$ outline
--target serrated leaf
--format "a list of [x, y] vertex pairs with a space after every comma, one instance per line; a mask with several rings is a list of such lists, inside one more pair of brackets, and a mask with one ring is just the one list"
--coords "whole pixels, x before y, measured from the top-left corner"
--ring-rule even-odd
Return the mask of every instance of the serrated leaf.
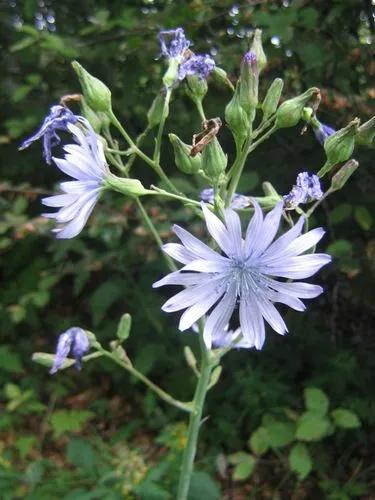
[[302, 443], [296, 443], [291, 450], [288, 458], [290, 469], [296, 473], [300, 480], [305, 479], [312, 469], [312, 462], [309, 451], [306, 445]]
[[347, 429], [357, 428], [361, 426], [361, 422], [360, 421], [355, 413], [349, 410], [341, 408], [338, 408], [330, 412], [335, 424], [339, 427]]
[[327, 413], [329, 405], [329, 400], [325, 393], [321, 389], [311, 387], [304, 390], [304, 394], [305, 404], [307, 409], [316, 413], [323, 416]]
[[130, 314], [126, 313], [121, 317], [119, 324], [118, 325], [117, 332], [116, 334], [118, 339], [122, 342], [123, 342], [129, 337], [131, 326], [131, 318]]
[[329, 431], [330, 423], [328, 419], [314, 412], [307, 411], [297, 420], [296, 439], [304, 441], [318, 441], [325, 437]]
[[267, 431], [264, 427], [260, 427], [253, 432], [249, 440], [249, 446], [254, 453], [258, 455], [261, 455], [267, 452], [269, 448], [269, 436]]

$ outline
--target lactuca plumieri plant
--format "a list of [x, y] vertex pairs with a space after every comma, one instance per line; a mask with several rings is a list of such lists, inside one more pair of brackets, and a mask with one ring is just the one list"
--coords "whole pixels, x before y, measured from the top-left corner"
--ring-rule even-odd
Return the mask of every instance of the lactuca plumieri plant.
[[[106, 357], [137, 378], [166, 402], [189, 414], [187, 443], [184, 451], [176, 497], [180, 500], [187, 499], [207, 391], [219, 381], [223, 356], [233, 348], [261, 349], [265, 340], [265, 323], [282, 336], [287, 333], [287, 326], [274, 304], [282, 303], [298, 311], [306, 310], [302, 299], [313, 299], [323, 292], [321, 286], [304, 282], [331, 260], [329, 255], [314, 251], [325, 231], [321, 228], [308, 229], [310, 217], [326, 197], [343, 188], [359, 164], [352, 156], [355, 145], [373, 146], [375, 130], [374, 118], [361, 125], [358, 117], [338, 131], [319, 121], [316, 114], [320, 100], [319, 88], [314, 87], [293, 98], [281, 101], [284, 80], [275, 78], [263, 99], [259, 95], [259, 78], [267, 63], [261, 40], [261, 30], [255, 30], [251, 48], [242, 58], [238, 80], [234, 82], [209, 54], [193, 54], [183, 28], [159, 32], [161, 51], [167, 66], [161, 87], [148, 112], [144, 132], [137, 138], [132, 138], [113, 110], [110, 91], [105, 84], [90, 74], [77, 62], [72, 63], [82, 87], [82, 94], [65, 95], [50, 111], [39, 130], [21, 145], [22, 150], [41, 137], [46, 162], [54, 164], [71, 179], [60, 183], [60, 194], [42, 199], [42, 204], [58, 210], [42, 214], [58, 223], [53, 230], [57, 238], [74, 238], [81, 232], [103, 191], [114, 191], [133, 200], [162, 253], [170, 272], [152, 286], [180, 285], [182, 289], [161, 307], [167, 313], [182, 311], [178, 329], [195, 331], [200, 348], [199, 362], [189, 348], [185, 347], [185, 358], [198, 379], [192, 402], [178, 401], [135, 368], [122, 345], [130, 334], [131, 318], [127, 313], [121, 318], [116, 337], [106, 350], [93, 333], [74, 326], [59, 336], [56, 354], [34, 353], [34, 360], [51, 368], [50, 373], [82, 364], [99, 357]], [[314, 173], [303, 171], [298, 174], [295, 185], [283, 196], [268, 182], [263, 182], [264, 196], [256, 197], [237, 192], [248, 156], [279, 129], [293, 127], [301, 122], [312, 129], [326, 153], [326, 162]], [[202, 121], [202, 131], [193, 135], [192, 144], [186, 144], [175, 134], [168, 135], [174, 151], [176, 168], [187, 175], [200, 177], [208, 186], [194, 200], [176, 187], [161, 164], [161, 151], [172, 93], [180, 86], [184, 87]], [[180, 226], [174, 225], [173, 230], [181, 243], [163, 242], [141, 200], [148, 196], [168, 199], [180, 203], [205, 223], [207, 231], [204, 242]], [[206, 118], [203, 102], [208, 90], [208, 82], [215, 79], [225, 85], [231, 95], [223, 117]], [[140, 179], [134, 177], [132, 166], [136, 156], [150, 167], [162, 182], [163, 189], [153, 185], [145, 187]], [[232, 132], [236, 154], [231, 166], [217, 136], [223, 119]], [[53, 156], [52, 151], [60, 142], [59, 131], [69, 132], [72, 141], [63, 146], [64, 158]], [[152, 155], [142, 150], [142, 139], [155, 131], [155, 144]], [[81, 115], [74, 114], [67, 105], [78, 99], [81, 106]], [[113, 128], [121, 134], [123, 145], [112, 137]], [[320, 179], [324, 177], [330, 186], [323, 191]]]

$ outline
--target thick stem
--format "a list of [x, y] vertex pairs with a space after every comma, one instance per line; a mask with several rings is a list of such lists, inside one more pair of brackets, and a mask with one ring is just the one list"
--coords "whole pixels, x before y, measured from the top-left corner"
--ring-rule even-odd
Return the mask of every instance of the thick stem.
[[177, 500], [186, 500], [188, 495], [197, 447], [199, 431], [204, 404], [207, 392], [213, 365], [210, 360], [209, 353], [206, 348], [200, 333], [202, 359], [201, 360], [201, 366], [200, 375], [194, 397], [192, 410], [190, 414], [187, 443], [184, 452], [180, 474], [177, 496]]

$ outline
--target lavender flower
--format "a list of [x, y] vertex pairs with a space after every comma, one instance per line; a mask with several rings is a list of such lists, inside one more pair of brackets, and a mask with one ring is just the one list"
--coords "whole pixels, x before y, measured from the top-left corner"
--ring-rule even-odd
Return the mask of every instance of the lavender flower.
[[186, 76], [197, 76], [201, 80], [207, 79], [208, 75], [214, 70], [215, 66], [215, 62], [213, 58], [207, 54], [202, 55], [194, 55], [188, 59], [183, 62], [180, 66], [178, 72], [178, 78], [181, 82]]
[[75, 366], [77, 369], [81, 369], [83, 356], [89, 349], [89, 340], [84, 330], [78, 327], [71, 327], [66, 331], [59, 335], [54, 363], [50, 371], [51, 375], [55, 373], [62, 367], [70, 352], [71, 352], [76, 361]]
[[249, 345], [261, 349], [265, 339], [265, 330], [264, 319], [277, 333], [284, 335], [288, 330], [274, 303], [279, 302], [301, 312], [306, 309], [300, 298], [313, 298], [321, 294], [323, 290], [320, 286], [301, 282], [292, 283], [280, 281], [274, 278], [303, 279], [311, 276], [332, 259], [326, 254], [301, 254], [315, 245], [322, 237], [324, 233], [322, 227], [312, 230], [300, 236], [305, 218], [300, 218], [296, 225], [272, 243], [278, 230], [282, 213], [283, 203], [278, 203], [273, 210], [264, 217], [260, 206], [253, 199], [254, 213], [243, 239], [240, 220], [236, 212], [231, 209], [225, 209], [225, 224], [202, 203], [202, 208], [208, 231], [222, 251], [221, 255], [176, 224], [172, 228], [183, 244], [171, 243], [164, 245], [163, 250], [174, 259], [184, 264], [183, 269], [169, 274], [152, 286], [157, 287], [165, 285], [183, 285], [185, 289], [167, 301], [162, 308], [166, 313], [186, 309], [180, 318], [179, 329], [183, 331], [189, 328], [200, 318], [208, 313], [203, 333], [203, 337], [207, 347], [211, 348], [215, 334], [224, 330], [229, 322], [239, 301], [239, 322], [244, 340]]
[[168, 58], [182, 58], [183, 54], [187, 50], [191, 43], [185, 36], [184, 30], [182, 28], [178, 28], [174, 30], [166, 30], [160, 31], [158, 37], [160, 42], [162, 55]]
[[41, 127], [34, 135], [24, 141], [18, 150], [23, 150], [30, 146], [33, 142], [43, 137], [43, 152], [45, 159], [48, 164], [51, 164], [52, 154], [51, 149], [62, 142], [56, 132], [58, 130], [63, 131], [67, 131], [68, 127], [68, 124], [75, 124], [80, 117], [75, 116], [68, 108], [60, 105], [55, 105], [50, 108], [50, 114], [45, 118]]
[[68, 131], [72, 133], [77, 144], [70, 144], [63, 147], [66, 153], [64, 159], [54, 158], [53, 159], [58, 168], [75, 180], [60, 183], [60, 188], [63, 194], [43, 198], [42, 203], [49, 207], [61, 207], [57, 212], [41, 214], [45, 217], [54, 219], [63, 226], [53, 230], [59, 239], [72, 238], [80, 233], [93, 209], [104, 187], [102, 182], [109, 173], [104, 154], [102, 143], [97, 140], [95, 133], [89, 123], [84, 118], [80, 117], [85, 126], [85, 130], [71, 124], [67, 125]]
[[284, 201], [286, 208], [290, 209], [294, 209], [300, 204], [308, 203], [312, 201], [321, 199], [323, 195], [323, 192], [321, 188], [319, 176], [312, 174], [311, 175], [306, 172], [303, 172], [298, 174], [296, 182], [291, 191], [288, 195], [284, 196]]
[[336, 132], [333, 128], [327, 125], [321, 123], [320, 122], [318, 127], [313, 128], [314, 133], [318, 141], [323, 145], [326, 139], [330, 136]]
[[[250, 198], [244, 195], [239, 194], [235, 193], [232, 198], [230, 206], [233, 210], [238, 210], [246, 208], [250, 205]], [[200, 196], [201, 200], [214, 205], [214, 188], [206, 188], [201, 191]]]

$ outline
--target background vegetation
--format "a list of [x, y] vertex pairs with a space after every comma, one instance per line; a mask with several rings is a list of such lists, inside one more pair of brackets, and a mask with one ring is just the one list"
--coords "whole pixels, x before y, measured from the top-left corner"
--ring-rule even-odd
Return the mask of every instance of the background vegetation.
[[[133, 315], [133, 329], [126, 347], [136, 366], [181, 399], [189, 399], [195, 382], [183, 359], [183, 344], [196, 348], [194, 334], [175, 334], [176, 318], [161, 314], [162, 293], [153, 291], [149, 285], [165, 271], [163, 261], [131, 202], [110, 194], [101, 201], [83, 234], [71, 241], [53, 241], [47, 222], [40, 217], [40, 195], [51, 191], [60, 175], [42, 161], [40, 143], [19, 154], [16, 146], [38, 126], [50, 107], [64, 94], [80, 91], [69, 62], [76, 59], [112, 89], [115, 110], [135, 137], [146, 125], [146, 112], [160, 86], [162, 70], [156, 34], [163, 27], [183, 26], [197, 51], [210, 52], [232, 77], [238, 74], [239, 62], [254, 26], [262, 28], [269, 62], [261, 83], [262, 94], [276, 75], [285, 78], [284, 96], [296, 94], [315, 84], [322, 89], [321, 120], [338, 128], [357, 115], [364, 121], [372, 115], [374, 62], [371, 57], [374, 16], [371, 1], [347, 0], [244, 1], [210, 0], [171, 1], [69, 0], [9, 0], [0, 6], [0, 58], [2, 75], [0, 87], [0, 162], [3, 174], [0, 186], [0, 242], [2, 278], [0, 316], [0, 497], [6, 499], [170, 499], [184, 438], [185, 418], [116, 368], [101, 360], [86, 365], [81, 373], [70, 370], [52, 377], [29, 359], [34, 351], [53, 352], [58, 333], [75, 324], [94, 331], [103, 344], [111, 341], [123, 311]], [[220, 382], [209, 395], [191, 499], [326, 498], [336, 500], [375, 496], [374, 471], [375, 448], [374, 353], [375, 246], [374, 229], [375, 172], [369, 150], [360, 150], [356, 157], [361, 165], [348, 186], [322, 206], [317, 218], [329, 230], [323, 244], [336, 259], [319, 278], [325, 282], [326, 293], [303, 315], [289, 311], [286, 318], [292, 334], [283, 339], [271, 333], [262, 352], [232, 352], [226, 357]], [[298, 127], [280, 133], [249, 160], [240, 192], [260, 194], [261, 181], [270, 180], [282, 193], [288, 193], [298, 171], [318, 171], [324, 155], [310, 130], [302, 136]], [[175, 95], [166, 132], [174, 131], [188, 143], [201, 124], [195, 110], [180, 88]], [[147, 207], [164, 238], [170, 237], [170, 220], [188, 222], [192, 216], [169, 204], [154, 206], [150, 201]], [[228, 91], [212, 84], [205, 104], [207, 117], [223, 116]], [[168, 144], [163, 153], [163, 163], [186, 191], [195, 195], [202, 186], [176, 173]], [[228, 151], [234, 150], [230, 133], [224, 129], [219, 139]], [[140, 162], [134, 168], [156, 181]]]

